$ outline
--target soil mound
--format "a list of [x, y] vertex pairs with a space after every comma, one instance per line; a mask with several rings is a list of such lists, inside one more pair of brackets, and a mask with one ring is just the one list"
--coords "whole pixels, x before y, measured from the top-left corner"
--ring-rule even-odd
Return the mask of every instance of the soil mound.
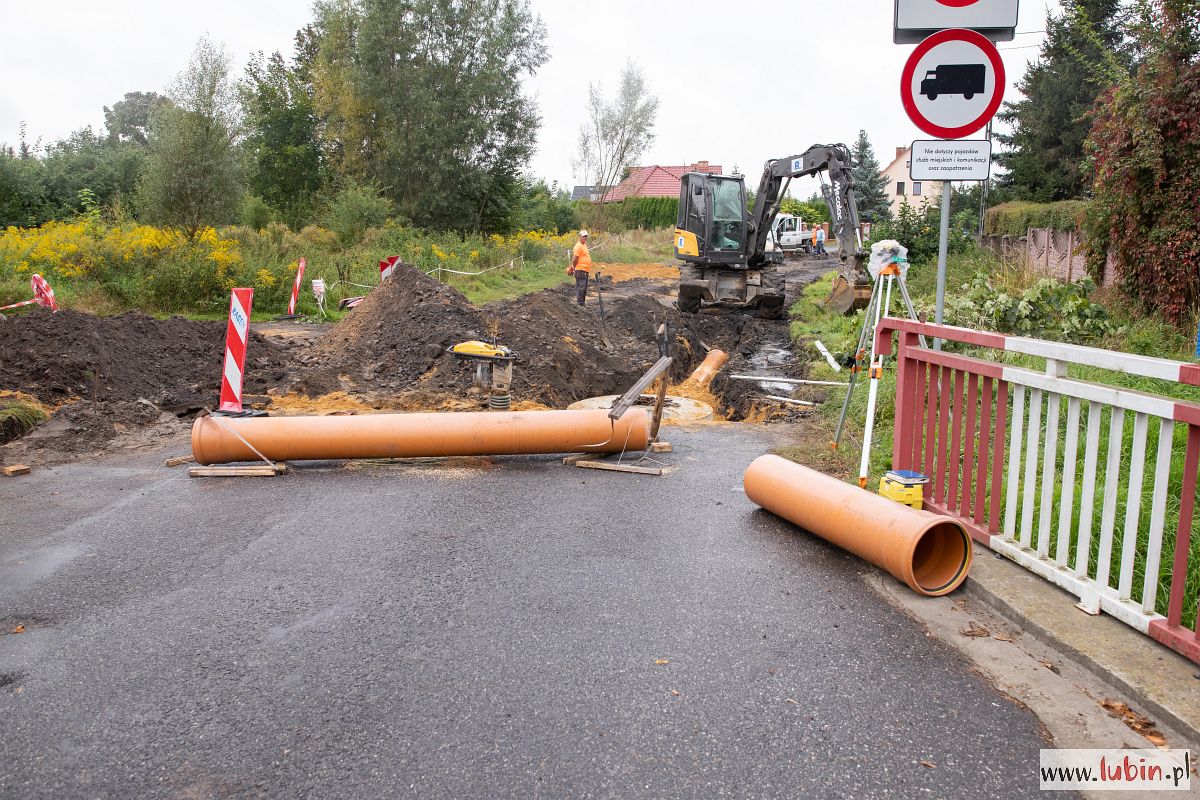
[[[0, 322], [0, 389], [22, 390], [47, 403], [58, 404], [72, 398], [115, 403], [118, 410], [142, 398], [158, 408], [179, 415], [214, 406], [219, 395], [226, 323], [193, 321], [177, 317], [163, 321], [134, 311], [111, 317], [100, 317], [69, 309], [54, 313], [38, 308], [31, 313]], [[245, 394], [261, 393], [283, 379], [287, 349], [252, 333], [248, 349]]]
[[[513, 400], [563, 407], [586, 397], [624, 392], [659, 356], [654, 331], [665, 321], [672, 336], [673, 380], [682, 380], [704, 356], [701, 338], [710, 346], [725, 349], [733, 355], [732, 365], [747, 365], [764, 341], [787, 341], [787, 326], [739, 313], [685, 316], [662, 302], [655, 291], [606, 296], [603, 330], [597, 301], [591, 297], [584, 308], [575, 304], [573, 286], [558, 287], [477, 308], [457, 291], [407, 265], [398, 265], [394, 274], [299, 361], [302, 366], [294, 386], [311, 397], [336, 392], [397, 394], [415, 392], [463, 395], [470, 386], [473, 367], [446, 352], [452, 345], [469, 339], [494, 340], [515, 350], [520, 355], [514, 369]], [[754, 384], [729, 384], [730, 416], [741, 417], [741, 398]]]

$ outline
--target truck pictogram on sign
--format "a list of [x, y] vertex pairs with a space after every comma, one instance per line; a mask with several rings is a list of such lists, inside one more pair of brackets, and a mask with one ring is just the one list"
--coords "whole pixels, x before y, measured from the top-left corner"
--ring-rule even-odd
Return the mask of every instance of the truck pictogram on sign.
[[940, 95], [960, 94], [967, 100], [971, 100], [977, 94], [982, 94], [985, 90], [986, 66], [982, 64], [944, 64], [927, 71], [921, 83], [920, 94], [933, 101]]

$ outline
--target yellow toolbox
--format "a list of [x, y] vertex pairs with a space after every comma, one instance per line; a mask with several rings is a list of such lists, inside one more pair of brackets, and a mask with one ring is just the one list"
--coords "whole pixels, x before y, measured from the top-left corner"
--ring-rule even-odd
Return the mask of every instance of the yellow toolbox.
[[888, 472], [880, 479], [879, 488], [879, 494], [884, 497], [919, 510], [923, 508], [923, 486], [929, 482], [929, 478], [921, 473], [909, 470], [894, 470]]

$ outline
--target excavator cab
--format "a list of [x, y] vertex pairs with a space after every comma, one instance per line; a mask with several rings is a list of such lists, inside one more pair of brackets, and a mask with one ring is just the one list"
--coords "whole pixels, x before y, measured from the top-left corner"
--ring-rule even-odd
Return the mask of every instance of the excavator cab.
[[771, 253], [771, 262], [750, 266], [748, 259], [754, 233], [751, 228], [743, 178], [693, 172], [682, 175], [674, 248], [676, 256], [681, 260], [678, 307], [686, 313], [697, 313], [703, 303], [730, 305], [755, 308], [760, 316], [773, 319], [782, 315], [784, 307], [784, 276], [771, 269], [779, 259]]
[[744, 266], [747, 226], [744, 182], [742, 178], [693, 172], [682, 175], [675, 241], [675, 256], [685, 261], [707, 265]]

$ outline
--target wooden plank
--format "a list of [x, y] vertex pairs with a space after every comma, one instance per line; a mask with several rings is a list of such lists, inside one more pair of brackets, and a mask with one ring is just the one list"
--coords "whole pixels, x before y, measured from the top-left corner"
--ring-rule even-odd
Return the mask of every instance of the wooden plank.
[[1071, 525], [1073, 517], [1077, 462], [1079, 428], [1081, 404], [1077, 398], [1068, 398], [1068, 404], [1062, 475], [1062, 488], [1055, 555], [1055, 561], [1062, 568], [1067, 569], [1070, 555]]
[[[991, 441], [991, 420], [993, 412], [993, 379], [986, 377], [981, 377], [982, 395], [980, 402], [979, 443], [978, 466], [975, 481], [975, 496], [973, 512], [973, 520], [977, 526], [982, 525], [984, 521], [985, 506], [988, 500], [988, 484], [992, 459], [990, 449]], [[999, 495], [998, 491], [991, 496], [991, 504], [996, 507], [999, 503]]]
[[195, 461], [194, 456], [190, 455], [178, 456], [169, 458], [164, 461], [164, 467], [173, 467], [181, 465], [185, 463], [191, 463]]
[[657, 439], [662, 420], [666, 397], [668, 380], [665, 373], [659, 376], [654, 408], [652, 415], [649, 436], [650, 441], [653, 442]]
[[1015, 538], [1016, 520], [1018, 514], [1019, 480], [1025, 416], [1025, 398], [1026, 392], [1024, 386], [1016, 385], [1014, 389], [1014, 402], [1008, 454], [1007, 489], [1004, 515], [1003, 536], [1010, 541]]
[[1103, 500], [1100, 539], [1098, 549], [1098, 563], [1096, 580], [1101, 590], [1109, 588], [1115, 519], [1118, 500], [1123, 443], [1124, 409], [1113, 407], [1111, 411], [1110, 428], [1104, 496]]
[[1039, 508], [1039, 520], [1037, 534], [1037, 551], [1040, 556], [1047, 557], [1049, 553], [1049, 547], [1052, 530], [1052, 517], [1055, 493], [1055, 480], [1058, 462], [1058, 432], [1061, 398], [1057, 393], [1051, 393], [1048, 398], [1047, 420], [1041, 480], [1041, 500]]
[[1161, 419], [1151, 513], [1143, 591], [1142, 608], [1145, 613], [1154, 613], [1157, 596], [1158, 576], [1161, 563], [1163, 533], [1165, 525], [1165, 515], [1169, 489], [1174, 433], [1174, 421], [1167, 419]]
[[670, 452], [674, 450], [669, 442], [661, 441], [651, 442], [650, 451], [655, 453]]
[[640, 378], [633, 385], [613, 406], [609, 413], [610, 418], [618, 420], [631, 408], [648, 386], [672, 364], [673, 360], [670, 356], [663, 356]]
[[190, 468], [188, 472], [189, 477], [271, 477], [284, 474], [287, 470], [287, 465], [281, 462], [271, 466], [265, 464], [253, 465], [237, 465], [199, 466]]
[[596, 453], [578, 453], [565, 456], [562, 460], [563, 465], [573, 465], [580, 461], [589, 460], [593, 460], [601, 457], [604, 454]]
[[1028, 548], [1032, 545], [1033, 514], [1036, 498], [1037, 464], [1039, 452], [1042, 420], [1042, 402], [1043, 390], [1034, 388], [1031, 393], [1026, 431], [1026, 439], [1025, 470], [1021, 501], [1021, 524], [1019, 539], [1022, 547]]
[[30, 474], [31, 470], [29, 466], [22, 464], [15, 464], [3, 467], [3, 474], [10, 477], [22, 475]]
[[962, 465], [963, 470], [958, 510], [960, 516], [965, 517], [971, 516], [972, 491], [979, 480], [978, 471], [975, 461], [976, 457], [975, 447], [977, 439], [977, 413], [979, 376], [964, 371], [963, 375], [967, 383], [966, 413], [965, 430], [963, 440], [965, 447]]
[[1077, 532], [1077, 553], [1075, 573], [1080, 578], [1088, 577], [1089, 571], [1090, 550], [1098, 458], [1099, 433], [1101, 418], [1101, 407], [1099, 403], [1090, 402], [1085, 443], [1085, 458], [1083, 475], [1081, 481], [1081, 494], [1080, 517]]
[[631, 465], [612, 463], [601, 461], [578, 461], [573, 466], [584, 468], [605, 470], [650, 475], [663, 475], [663, 468], [651, 468]]
[[1130, 599], [1132, 588], [1134, 563], [1136, 554], [1141, 512], [1141, 498], [1144, 481], [1144, 474], [1147, 436], [1148, 432], [1148, 417], [1144, 414], [1136, 414], [1134, 420], [1132, 450], [1129, 466], [1130, 471], [1126, 504], [1126, 509], [1118, 587], [1118, 595], [1123, 602]]

